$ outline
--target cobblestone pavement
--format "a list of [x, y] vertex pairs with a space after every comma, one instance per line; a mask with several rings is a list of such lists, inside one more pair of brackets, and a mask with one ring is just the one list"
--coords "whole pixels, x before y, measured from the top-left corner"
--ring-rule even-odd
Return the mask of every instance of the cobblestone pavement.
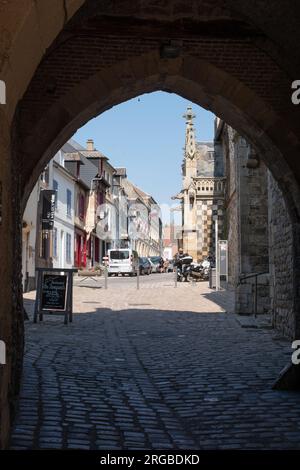
[[[175, 290], [171, 275], [154, 275], [139, 291], [125, 283], [110, 284], [109, 289], [85, 287], [74, 287], [75, 314], [73, 323], [65, 326], [61, 317], [46, 317], [43, 323], [26, 322], [26, 351], [20, 404], [11, 439], [11, 449], [40, 449], [53, 448], [86, 449], [284, 449], [300, 448], [300, 393], [272, 391], [271, 386], [278, 373], [290, 358], [291, 344], [281, 339], [271, 330], [259, 328], [243, 328], [232, 311], [231, 295], [227, 292], [216, 293], [209, 290], [206, 283], [180, 284]], [[32, 310], [34, 293], [25, 295], [26, 310]]]

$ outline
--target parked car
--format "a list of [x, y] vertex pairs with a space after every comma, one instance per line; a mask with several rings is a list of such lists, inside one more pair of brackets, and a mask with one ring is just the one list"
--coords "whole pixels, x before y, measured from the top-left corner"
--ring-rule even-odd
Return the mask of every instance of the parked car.
[[156, 272], [156, 265], [152, 262], [151, 258], [148, 258], [149, 262], [151, 266], [151, 273], [152, 273]]
[[174, 260], [169, 260], [168, 269], [167, 267], [167, 272], [173, 272], [174, 270]]
[[140, 257], [139, 260], [139, 270], [141, 275], [145, 274], [149, 275], [150, 273], [151, 275], [152, 269], [151, 265], [147, 257]]
[[127, 274], [131, 276], [135, 275], [137, 271], [138, 263], [138, 255], [136, 251], [129, 249], [109, 249], [108, 252], [108, 276], [121, 274], [123, 275]]
[[164, 262], [163, 258], [160, 256], [151, 256], [150, 259], [153, 264], [154, 264], [154, 268], [155, 268], [154, 272], [161, 272], [163, 268]]

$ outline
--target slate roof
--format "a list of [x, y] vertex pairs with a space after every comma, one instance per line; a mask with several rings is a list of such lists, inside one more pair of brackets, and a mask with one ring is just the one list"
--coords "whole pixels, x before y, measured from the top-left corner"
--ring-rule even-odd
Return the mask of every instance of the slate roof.
[[139, 199], [143, 201], [144, 203], [149, 205], [151, 199], [155, 204], [156, 202], [152, 196], [147, 193], [146, 193], [126, 178], [123, 178], [121, 184], [128, 198], [133, 199]]
[[90, 151], [92, 150], [90, 150], [85, 149], [80, 151], [85, 157], [91, 159], [95, 159], [99, 160], [100, 159], [104, 159], [109, 160], [109, 158], [99, 151], [97, 150]]
[[92, 179], [96, 177], [98, 173], [97, 169], [93, 163], [83, 155], [84, 148], [73, 139], [70, 139], [62, 148], [62, 152], [64, 153], [65, 163], [66, 168], [72, 175], [76, 177], [77, 173], [75, 162], [80, 161], [81, 163], [79, 182], [81, 182], [86, 188], [90, 188], [91, 186]]
[[222, 154], [215, 152], [214, 142], [197, 142], [196, 145], [197, 172], [197, 177], [220, 177], [224, 176], [224, 166]]
[[214, 149], [214, 143], [211, 141], [198, 141], [200, 142], [196, 142], [196, 150], [200, 150], [202, 148], [206, 146], [207, 147], [210, 149]]
[[125, 192], [127, 197], [131, 199], [135, 199], [137, 198], [137, 194], [134, 188], [134, 186], [127, 178], [123, 180], [122, 181], [122, 186]]
[[151, 196], [143, 191], [135, 185], [133, 183], [133, 187], [135, 191], [138, 195], [140, 197], [143, 199], [147, 199], [151, 197]]
[[127, 171], [125, 167], [115, 167], [116, 172], [116, 176], [121, 176], [125, 178], [127, 177]]
[[80, 144], [73, 139], [71, 138], [64, 144], [61, 150], [65, 153], [84, 150], [86, 149]]
[[83, 164], [83, 162], [81, 160], [80, 153], [78, 152], [67, 152], [69, 153], [64, 153], [64, 161], [79, 161], [82, 166]]

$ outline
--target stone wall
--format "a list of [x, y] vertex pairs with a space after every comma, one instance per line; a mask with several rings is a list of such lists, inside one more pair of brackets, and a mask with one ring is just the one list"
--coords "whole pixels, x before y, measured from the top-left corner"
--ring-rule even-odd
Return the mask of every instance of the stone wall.
[[220, 139], [222, 144], [226, 166], [226, 220], [225, 229], [229, 250], [229, 284], [236, 289], [236, 298], [235, 309], [237, 313], [246, 314], [252, 313], [254, 305], [254, 288], [255, 278], [246, 280], [244, 284], [239, 284], [240, 276], [258, 272], [270, 273], [258, 277], [257, 303], [258, 313], [271, 312], [273, 326], [286, 337], [291, 338], [295, 336], [295, 323], [293, 255], [293, 228], [282, 193], [271, 174], [259, 158], [257, 168], [248, 168], [247, 162], [252, 151], [250, 145], [231, 128], [224, 124]]
[[[269, 269], [268, 248], [268, 205], [267, 170], [264, 164], [258, 159], [256, 167], [249, 168], [247, 163], [252, 150], [248, 142], [230, 127], [224, 124], [218, 138], [223, 148], [226, 168], [226, 216], [225, 231], [228, 242], [228, 264], [229, 284], [235, 288], [235, 312], [241, 314], [262, 313], [266, 313], [270, 309], [269, 288], [269, 274], [258, 276], [257, 287], [255, 277], [249, 277], [241, 282], [241, 278], [256, 273], [268, 273]], [[255, 289], [257, 289], [257, 303], [255, 299]]]
[[294, 337], [295, 331], [294, 303], [293, 268], [293, 235], [292, 226], [284, 199], [282, 193], [269, 171], [268, 178], [269, 200], [269, 230], [270, 276], [270, 291], [272, 322], [273, 326], [285, 336], [290, 338]]
[[[223, 150], [226, 167], [226, 210], [225, 235], [228, 240], [229, 254], [229, 284], [235, 288], [235, 312], [242, 314], [249, 314], [253, 312], [254, 300], [255, 278], [246, 280], [243, 284], [238, 283], [241, 276], [253, 273], [264, 272], [269, 273], [258, 277], [257, 301], [258, 313], [270, 312], [272, 324], [282, 335], [288, 338], [293, 338], [297, 336], [298, 332], [295, 314], [295, 287], [293, 227], [283, 195], [272, 175], [258, 156], [254, 155], [251, 146], [230, 127], [224, 123], [219, 137]], [[249, 168], [249, 160], [251, 156], [257, 160], [257, 167]]]
[[[248, 161], [252, 151], [251, 147], [243, 138], [238, 137], [236, 144], [236, 150], [238, 158], [239, 197], [240, 219], [240, 241], [241, 259], [240, 272], [241, 276], [247, 276], [255, 273], [269, 273], [268, 232], [268, 185], [267, 168], [258, 156], [257, 168], [248, 168]], [[244, 283], [239, 285], [237, 289], [236, 302], [236, 308], [238, 313], [253, 313], [255, 309], [254, 307], [255, 297], [255, 277], [244, 280]], [[269, 290], [269, 278], [268, 274], [264, 274], [257, 277], [257, 313], [264, 313], [268, 312], [270, 307]]]
[[224, 238], [228, 240], [228, 281], [231, 286], [235, 286], [237, 284], [239, 276], [239, 259], [240, 239], [238, 202], [237, 179], [237, 161], [235, 153], [234, 137], [235, 132], [231, 127], [224, 124], [222, 143], [224, 155], [225, 171], [226, 175], [225, 204], [224, 234]]

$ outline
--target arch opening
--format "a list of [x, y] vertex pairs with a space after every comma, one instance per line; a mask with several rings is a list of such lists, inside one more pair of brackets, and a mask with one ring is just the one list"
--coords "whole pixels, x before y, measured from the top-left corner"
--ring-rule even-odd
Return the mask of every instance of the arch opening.
[[[21, 259], [21, 227], [22, 215], [35, 181], [45, 165], [78, 128], [93, 117], [128, 99], [145, 92], [160, 90], [178, 94], [211, 110], [247, 139], [261, 160], [265, 162], [275, 179], [271, 184], [273, 195], [282, 192], [285, 202], [280, 212], [287, 210], [291, 220], [290, 257], [293, 271], [291, 284], [293, 336], [300, 334], [299, 307], [299, 193], [300, 167], [298, 162], [299, 148], [299, 115], [290, 100], [290, 84], [299, 71], [299, 63], [293, 56], [293, 45], [298, 43], [297, 8], [278, 7], [273, 15], [266, 14], [265, 6], [247, 0], [235, 6], [231, 1], [217, 9], [214, 2], [173, 2], [168, 2], [159, 8], [144, 2], [124, 2], [122, 5], [76, 0], [72, 2], [56, 2], [53, 8], [53, 21], [46, 21], [45, 10], [34, 4], [27, 9], [26, 3], [19, 6], [12, 33], [5, 35], [0, 63], [12, 102], [5, 116], [5, 126], [0, 142], [4, 157], [4, 164], [0, 166], [0, 175], [6, 183], [3, 188], [4, 221], [12, 240], [0, 231], [4, 249], [1, 274], [9, 273], [4, 283], [4, 292], [8, 299], [9, 317], [4, 307], [0, 312], [5, 338], [9, 341], [8, 370], [4, 377], [3, 420], [5, 424], [1, 433], [1, 442], [7, 442], [7, 430], [9, 425], [8, 394], [11, 402], [18, 392], [23, 346]], [[11, 18], [11, 4], [3, 6], [4, 17]], [[26, 47], [32, 51], [28, 64], [24, 64], [24, 51]], [[251, 163], [255, 172], [256, 159], [252, 154]], [[17, 58], [23, 56], [16, 67]], [[10, 127], [12, 115], [15, 119]], [[278, 234], [272, 233], [275, 240]]]

